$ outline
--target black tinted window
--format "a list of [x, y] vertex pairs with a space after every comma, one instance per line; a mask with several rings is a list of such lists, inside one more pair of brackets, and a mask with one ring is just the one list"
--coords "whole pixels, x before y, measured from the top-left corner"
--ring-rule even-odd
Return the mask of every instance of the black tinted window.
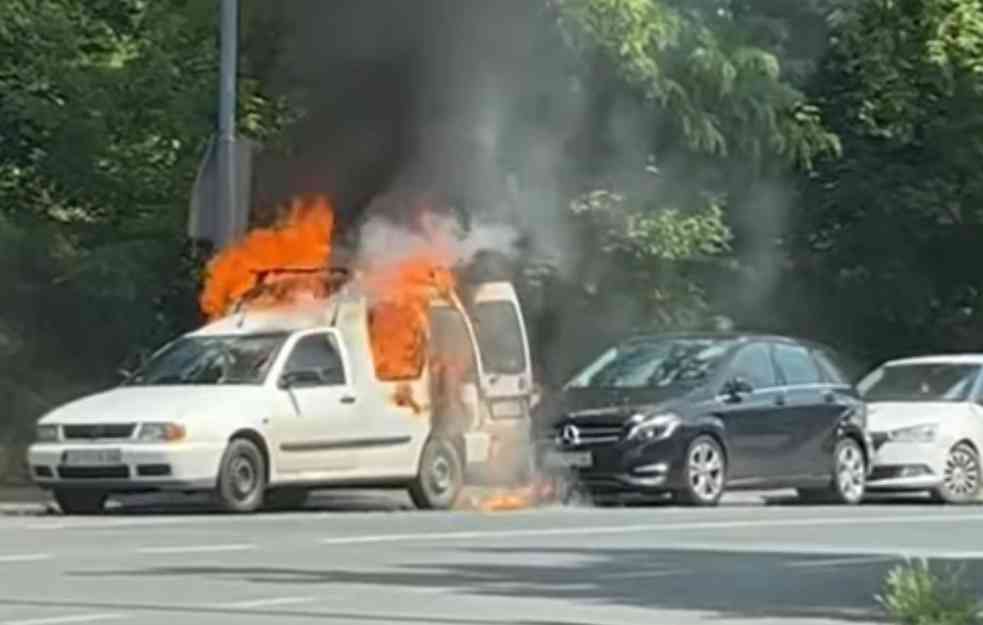
[[736, 342], [732, 340], [724, 340], [693, 338], [655, 338], [636, 340], [609, 349], [579, 373], [567, 384], [567, 388], [631, 388], [664, 387], [676, 384], [695, 384], [707, 379], [732, 352]]
[[775, 344], [774, 349], [775, 360], [784, 377], [786, 384], [795, 385], [817, 384], [821, 382], [821, 377], [816, 365], [805, 348], [797, 345]]
[[341, 385], [345, 383], [345, 375], [341, 357], [330, 336], [325, 334], [318, 334], [304, 337], [297, 342], [285, 366], [284, 373], [309, 372], [318, 374], [324, 385]]
[[776, 386], [777, 382], [774, 368], [769, 351], [768, 346], [764, 344], [754, 344], [741, 349], [731, 365], [730, 372], [732, 377], [739, 377], [750, 383], [756, 389]]

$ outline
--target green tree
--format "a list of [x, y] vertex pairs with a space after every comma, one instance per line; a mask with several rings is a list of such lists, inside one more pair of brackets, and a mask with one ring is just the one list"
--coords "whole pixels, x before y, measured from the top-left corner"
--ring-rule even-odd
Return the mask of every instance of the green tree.
[[[797, 300], [803, 304], [791, 317], [823, 334], [853, 343], [873, 360], [913, 351], [965, 348], [983, 338], [983, 283], [977, 270], [982, 260], [983, 185], [978, 172], [983, 146], [983, 7], [973, 0], [869, 1], [841, 14], [835, 29], [835, 46], [815, 81], [814, 95], [828, 113], [829, 124], [843, 139], [844, 159], [824, 163], [804, 187], [805, 201], [795, 242], [796, 266], [802, 273], [790, 281], [808, 295]], [[838, 312], [818, 320], [808, 310], [823, 298]]]
[[[111, 380], [115, 368], [134, 347], [156, 345], [196, 319], [194, 294], [197, 266], [188, 255], [183, 235], [189, 193], [203, 149], [213, 129], [217, 75], [217, 3], [182, 0], [10, 0], [0, 4], [0, 280], [7, 289], [0, 316], [0, 397], [9, 392], [15, 418], [24, 421], [68, 394]], [[241, 93], [243, 130], [261, 140], [276, 132], [285, 112], [283, 103], [264, 97], [257, 83], [245, 75]]]

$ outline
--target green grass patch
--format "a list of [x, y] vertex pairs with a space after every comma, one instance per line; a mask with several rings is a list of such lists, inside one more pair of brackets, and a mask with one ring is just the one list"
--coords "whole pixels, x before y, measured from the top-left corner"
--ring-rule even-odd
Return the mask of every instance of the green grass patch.
[[980, 618], [980, 604], [973, 593], [961, 583], [961, 571], [951, 569], [944, 574], [933, 572], [925, 560], [900, 566], [892, 570], [885, 581], [883, 594], [876, 597], [892, 619], [903, 625], [975, 625], [983, 623]]

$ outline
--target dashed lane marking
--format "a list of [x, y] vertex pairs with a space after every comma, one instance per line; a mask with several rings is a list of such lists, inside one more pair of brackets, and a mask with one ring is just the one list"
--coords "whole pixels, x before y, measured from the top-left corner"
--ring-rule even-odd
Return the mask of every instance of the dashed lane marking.
[[0, 623], [0, 625], [63, 625], [95, 622], [100, 621], [117, 620], [125, 617], [121, 614], [88, 614], [70, 615], [58, 617], [40, 618], [21, 620], [7, 621]]
[[258, 546], [251, 544], [228, 544], [224, 545], [191, 545], [177, 546], [155, 547], [144, 547], [136, 550], [137, 553], [162, 555], [173, 554], [202, 553], [247, 551], [254, 550]]

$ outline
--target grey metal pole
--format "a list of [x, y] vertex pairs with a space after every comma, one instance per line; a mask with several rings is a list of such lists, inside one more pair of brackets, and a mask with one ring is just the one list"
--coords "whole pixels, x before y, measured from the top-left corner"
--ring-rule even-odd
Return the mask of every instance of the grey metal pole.
[[218, 129], [219, 135], [217, 160], [218, 170], [218, 209], [220, 216], [219, 222], [225, 226], [220, 245], [230, 244], [239, 234], [246, 224], [239, 224], [238, 189], [236, 151], [237, 64], [238, 56], [238, 25], [239, 13], [238, 0], [221, 0], [220, 19], [221, 24], [220, 41], [220, 81]]

